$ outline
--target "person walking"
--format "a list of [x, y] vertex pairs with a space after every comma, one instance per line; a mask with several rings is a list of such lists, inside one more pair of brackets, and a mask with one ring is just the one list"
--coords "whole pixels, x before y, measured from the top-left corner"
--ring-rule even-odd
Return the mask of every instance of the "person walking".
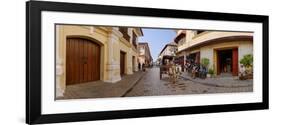
[[143, 62], [142, 67], [143, 72], [147, 71], [146, 70], [145, 68], [145, 64]]

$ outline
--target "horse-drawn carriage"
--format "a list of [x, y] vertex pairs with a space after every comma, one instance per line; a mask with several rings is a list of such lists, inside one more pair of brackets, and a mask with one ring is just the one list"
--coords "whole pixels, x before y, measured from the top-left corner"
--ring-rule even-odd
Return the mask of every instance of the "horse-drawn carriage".
[[174, 57], [175, 56], [166, 56], [168, 55], [164, 56], [163, 57], [160, 64], [160, 79], [162, 79], [162, 75], [164, 74], [168, 74], [169, 68], [171, 68], [170, 62], [173, 61]]
[[182, 69], [181, 71], [181, 67], [180, 65], [176, 65], [174, 62], [175, 56], [166, 56], [168, 55], [164, 56], [163, 57], [161, 61], [160, 70], [160, 79], [162, 79], [163, 75], [166, 74], [169, 76], [170, 80], [172, 80], [174, 83], [178, 77], [179, 79], [179, 74], [180, 76]]

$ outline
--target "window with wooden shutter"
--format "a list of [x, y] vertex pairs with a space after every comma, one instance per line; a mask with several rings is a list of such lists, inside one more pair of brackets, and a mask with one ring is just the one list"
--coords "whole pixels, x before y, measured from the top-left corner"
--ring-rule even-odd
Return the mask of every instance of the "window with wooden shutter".
[[132, 37], [133, 35], [132, 42], [133, 46], [137, 49], [137, 37], [135, 33], [133, 31], [132, 35], [133, 33]]
[[129, 42], [130, 42], [130, 36], [128, 34], [128, 28], [124, 27], [119, 27], [119, 31], [122, 33], [124, 38]]

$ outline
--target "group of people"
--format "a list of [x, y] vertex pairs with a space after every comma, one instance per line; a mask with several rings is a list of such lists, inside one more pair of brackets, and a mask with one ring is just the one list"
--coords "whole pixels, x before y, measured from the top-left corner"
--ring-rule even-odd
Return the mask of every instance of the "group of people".
[[245, 69], [247, 68], [243, 65], [241, 65], [240, 67], [239, 76], [240, 81], [241, 80], [252, 79], [253, 77], [253, 70], [251, 69]]
[[182, 70], [183, 69], [181, 68], [185, 68], [187, 72], [191, 74], [191, 77], [195, 79], [197, 77], [205, 79], [207, 76], [208, 71], [207, 68], [199, 63], [194, 62], [193, 60], [189, 60], [185, 63], [184, 67], [183, 67], [180, 65], [176, 64], [171, 60], [165, 60], [165, 64], [168, 66], [172, 67], [171, 69], [170, 67], [168, 74], [173, 75], [181, 74]]
[[153, 64], [148, 64], [142, 63], [144, 64], [138, 63], [138, 69], [141, 71], [145, 72], [146, 70], [146, 68], [150, 68], [153, 67]]
[[198, 63], [196, 63], [192, 61], [187, 61], [185, 65], [185, 69], [189, 72], [187, 73], [191, 73], [191, 77], [195, 79], [197, 77], [202, 78], [206, 78], [207, 76], [207, 74], [208, 72], [206, 67]]
[[182, 68], [184, 68], [185, 68], [187, 72], [191, 74], [191, 77], [195, 79], [197, 77], [202, 78], [206, 78], [207, 76], [207, 72], [208, 74], [207, 68], [202, 65], [201, 64], [190, 61], [187, 61], [185, 65], [183, 66], [185, 67], [183, 67], [180, 65], [175, 63], [171, 60], [165, 60], [165, 66], [167, 67], [167, 71], [166, 69], [168, 76], [169, 74], [170, 79], [174, 84], [178, 78], [179, 78], [182, 73]]
[[[172, 68], [169, 68], [168, 73], [173, 79], [175, 79], [179, 77], [179, 74], [182, 74], [182, 68], [186, 69], [186, 71], [190, 74], [193, 79], [197, 78], [196, 77], [204, 79], [207, 77], [208, 71], [207, 67], [206, 67], [199, 63], [197, 63], [193, 60], [187, 60], [183, 68], [181, 65], [176, 64], [172, 61], [166, 61], [166, 64], [170, 66]], [[252, 72], [247, 71], [245, 66], [243, 65], [240, 66], [239, 75], [239, 79], [243, 80], [246, 79], [248, 78], [246, 77], [251, 77], [252, 73]]]

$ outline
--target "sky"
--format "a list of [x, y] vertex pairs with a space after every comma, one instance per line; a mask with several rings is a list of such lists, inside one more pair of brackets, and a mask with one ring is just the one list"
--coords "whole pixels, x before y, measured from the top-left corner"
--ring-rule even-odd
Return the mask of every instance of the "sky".
[[175, 30], [169, 29], [156, 29], [142, 28], [142, 29], [144, 36], [139, 38], [138, 42], [147, 42], [149, 46], [151, 55], [153, 59], [153, 61], [157, 61], [155, 60], [157, 59], [159, 54], [166, 44], [171, 42], [175, 38], [176, 34]]

